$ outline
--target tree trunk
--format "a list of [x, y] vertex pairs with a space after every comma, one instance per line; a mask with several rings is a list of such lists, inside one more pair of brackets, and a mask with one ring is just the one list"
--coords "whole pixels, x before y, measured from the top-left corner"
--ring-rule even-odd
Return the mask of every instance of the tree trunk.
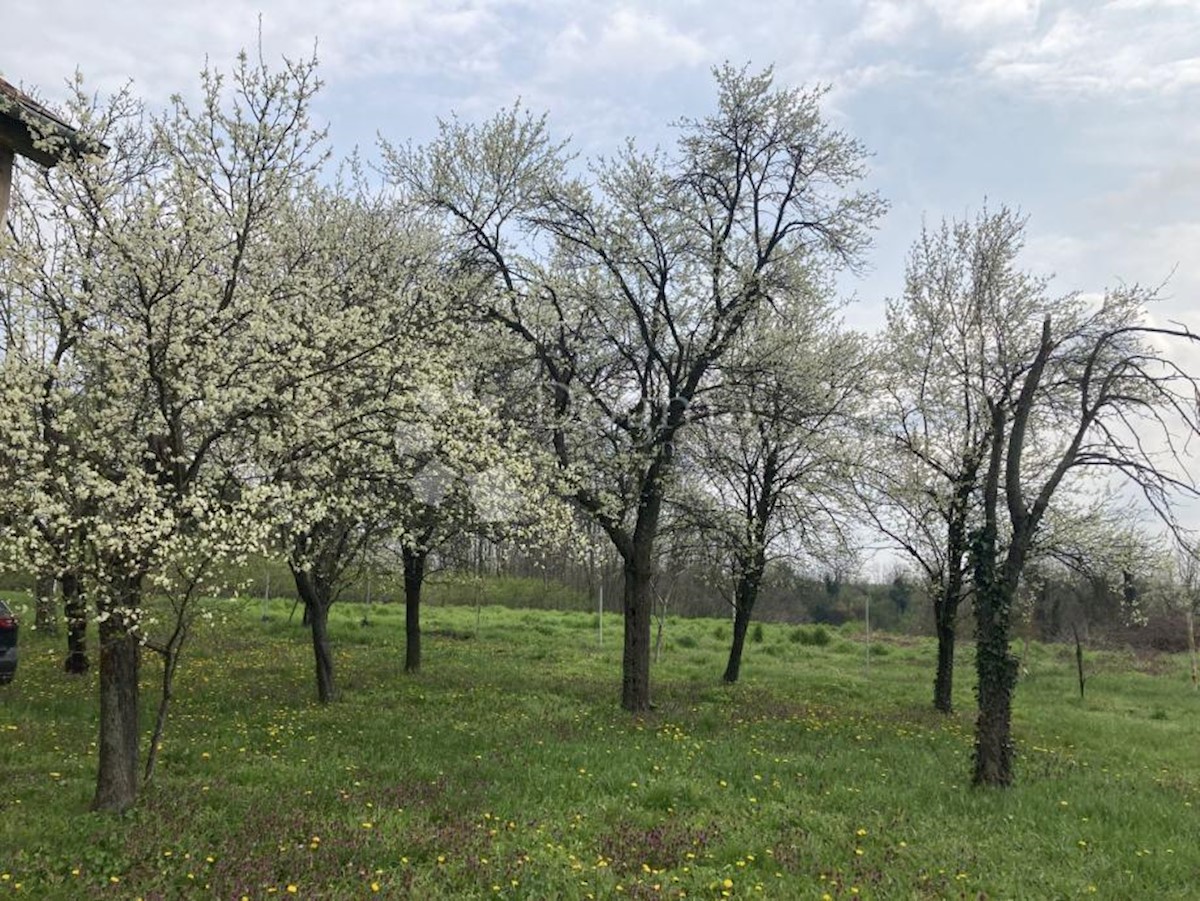
[[643, 712], [650, 709], [650, 662], [652, 605], [653, 597], [652, 584], [653, 574], [648, 551], [635, 546], [633, 555], [624, 564], [624, 639], [622, 693], [621, 707], [629, 712]]
[[292, 568], [298, 594], [304, 605], [305, 618], [310, 629], [314, 653], [318, 700], [323, 704], [332, 702], [336, 697], [332, 652], [328, 631], [328, 613], [331, 603], [328, 589], [312, 571]]
[[1187, 635], [1190, 661], [1192, 686], [1194, 690], [1200, 688], [1200, 667], [1198, 669], [1197, 648], [1194, 625], [1194, 611], [1190, 606], [1185, 610]]
[[740, 664], [750, 617], [749, 613], [739, 602], [735, 608], [732, 640], [726, 668], [723, 675], [723, 681], [731, 684], [737, 682], [740, 672]]
[[1014, 751], [1011, 736], [1011, 705], [1018, 672], [1018, 661], [1009, 651], [1009, 619], [1014, 593], [1005, 585], [993, 582], [976, 585], [978, 701], [973, 781], [977, 785], [1008, 786], [1012, 784]]
[[163, 673], [161, 687], [161, 693], [144, 771], [144, 780], [147, 784], [151, 782], [155, 772], [170, 703], [173, 697], [173, 682], [179, 659], [179, 647], [173, 640], [163, 652]]
[[[123, 812], [135, 803], [138, 785], [139, 741], [138, 676], [140, 649], [136, 636], [127, 629], [122, 617], [111, 614], [100, 623], [100, 714], [99, 763], [96, 790], [92, 805], [92, 810], [108, 812]], [[130, 591], [120, 602], [126, 605], [134, 605], [139, 601], [138, 592]]]
[[1081, 701], [1085, 698], [1085, 683], [1084, 662], [1082, 646], [1077, 627], [1073, 623], [1072, 630], [1075, 646], [1079, 692]]
[[88, 671], [90, 664], [87, 654], [87, 622], [88, 618], [85, 600], [82, 595], [80, 583], [77, 573], [66, 571], [60, 577], [67, 623], [67, 637], [68, 653], [64, 661], [64, 670], [69, 674], [82, 675]]
[[404, 578], [406, 613], [406, 640], [405, 673], [418, 673], [421, 667], [421, 642], [420, 613], [421, 593], [425, 571], [426, 553], [410, 550], [406, 548], [402, 551], [404, 570]]
[[759, 579], [757, 574], [744, 574], [738, 581], [735, 591], [735, 604], [733, 626], [733, 634], [730, 651], [723, 679], [727, 683], [732, 684], [738, 681], [745, 640], [751, 618], [753, 608], [757, 598]]
[[[1005, 408], [996, 404], [992, 409], [993, 429], [989, 468], [984, 484], [983, 499], [984, 522], [973, 543], [976, 624], [977, 712], [973, 785], [1010, 786], [1013, 779], [1013, 748], [1011, 738], [1011, 703], [1018, 672], [1018, 662], [1009, 651], [1010, 619], [1023, 560], [1016, 543], [1024, 538], [1019, 533], [1012, 536], [1002, 572], [997, 563], [998, 528], [997, 513], [1000, 478], [1004, 448]], [[1014, 523], [1014, 532], [1021, 532]]]
[[653, 553], [665, 492], [664, 476], [670, 470], [673, 448], [669, 440], [658, 452], [659, 457], [652, 463], [643, 480], [634, 528], [631, 535], [617, 531], [609, 532], [624, 562], [623, 610], [624, 618], [621, 707], [637, 714], [652, 708], [650, 692], [651, 638], [654, 591]]
[[328, 605], [318, 602], [309, 607], [310, 624], [315, 660], [315, 665], [319, 702], [325, 704], [334, 701], [336, 696], [331, 645], [328, 634]]
[[937, 641], [937, 665], [934, 689], [934, 706], [936, 710], [949, 714], [953, 709], [953, 682], [957, 611], [950, 608], [954, 606], [944, 594], [936, 598], [934, 603]]
[[55, 574], [51, 572], [43, 572], [38, 575], [35, 585], [35, 629], [46, 634], [53, 634], [57, 633], [56, 584], [57, 580]]
[[657, 597], [656, 612], [657, 626], [654, 631], [655, 635], [653, 649], [653, 662], [656, 666], [660, 662], [665, 630], [665, 622], [667, 617], [668, 603], [667, 598], [662, 596], [655, 588], [655, 593]]
[[1055, 641], [1061, 633], [1062, 627], [1062, 599], [1061, 592], [1055, 592], [1050, 607], [1050, 614], [1047, 620], [1046, 626], [1041, 637], [1043, 641]]
[[981, 459], [968, 453], [964, 458], [949, 517], [946, 541], [946, 567], [938, 585], [935, 580], [933, 594], [937, 643], [937, 664], [934, 689], [934, 708], [949, 715], [953, 709], [953, 682], [957, 616], [964, 592], [963, 558], [968, 552], [967, 518], [976, 483], [976, 476]]

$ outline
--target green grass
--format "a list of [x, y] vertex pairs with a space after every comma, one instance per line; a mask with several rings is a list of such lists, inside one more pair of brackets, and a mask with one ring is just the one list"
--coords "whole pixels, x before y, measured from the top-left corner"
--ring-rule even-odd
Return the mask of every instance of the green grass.
[[[1091, 653], [1087, 699], [1078, 700], [1072, 649], [1033, 646], [1015, 704], [1020, 782], [1009, 792], [967, 788], [971, 734], [971, 649], [960, 654], [956, 715], [942, 718], [928, 709], [934, 647], [924, 640], [875, 638], [869, 662], [860, 633], [835, 629], [812, 631], [766, 624], [761, 643], [748, 643], [740, 685], [721, 685], [728, 624], [672, 619], [654, 675], [656, 710], [642, 718], [618, 710], [620, 620], [609, 616], [598, 648], [595, 615], [499, 608], [428, 607], [425, 673], [403, 675], [403, 606], [374, 606], [364, 627], [362, 606], [335, 606], [333, 628], [342, 701], [326, 708], [315, 705], [307, 637], [280, 601], [264, 623], [254, 602], [231, 610], [229, 623], [200, 630], [183, 663], [158, 775], [135, 811], [119, 818], [87, 814], [96, 763], [95, 681], [61, 674], [59, 639], [23, 632], [20, 676], [0, 696], [0, 898], [680, 898], [1194, 898], [1200, 890], [1200, 699], [1190, 689], [1182, 660]], [[147, 729], [157, 682], [157, 663], [144, 668]]]
[[[479, 578], [460, 572], [440, 570], [428, 573], [423, 591], [425, 602], [474, 606], [478, 604], [543, 609], [588, 610], [592, 606], [584, 592], [570, 588], [553, 579], [508, 575], [491, 575]], [[230, 588], [239, 588], [241, 595], [259, 599], [265, 596], [295, 601], [297, 597], [293, 576], [285, 563], [277, 559], [253, 556], [250, 561], [227, 572]], [[390, 569], [378, 569], [368, 576], [362, 573], [342, 590], [341, 599], [349, 602], [402, 603], [404, 598], [403, 572], [397, 560]], [[26, 589], [33, 583], [29, 576], [12, 575], [9, 583]], [[1, 574], [0, 585], [5, 584]]]

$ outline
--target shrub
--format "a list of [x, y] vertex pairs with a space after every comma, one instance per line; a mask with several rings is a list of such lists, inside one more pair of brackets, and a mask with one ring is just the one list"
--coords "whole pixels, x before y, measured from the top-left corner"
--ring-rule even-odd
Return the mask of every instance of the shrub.
[[829, 632], [823, 625], [818, 625], [810, 629], [802, 627], [794, 628], [789, 635], [789, 641], [807, 646], [827, 646], [832, 639]]

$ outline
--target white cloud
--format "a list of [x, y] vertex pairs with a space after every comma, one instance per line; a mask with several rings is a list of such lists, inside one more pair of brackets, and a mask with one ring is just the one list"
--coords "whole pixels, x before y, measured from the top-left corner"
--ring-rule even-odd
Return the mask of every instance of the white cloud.
[[1195, 10], [1197, 6], [1196, 0], [1110, 0], [1109, 7], [1115, 9], [1149, 10], [1178, 8]]
[[410, 0], [400, 3], [377, 0], [355, 0], [349, 4], [327, 0], [306, 8], [303, 29], [322, 36], [322, 45], [331, 48], [331, 67], [349, 76], [401, 72], [412, 74], [429, 71], [450, 72], [489, 72], [499, 68], [508, 34], [499, 15], [500, 6], [467, 2], [438, 2], [434, 0]]
[[1166, 161], [1134, 173], [1125, 185], [1103, 194], [1098, 200], [1109, 219], [1144, 226], [1188, 219], [1200, 212], [1200, 159], [1184, 157]]
[[998, 33], [1032, 29], [1039, 17], [1040, 0], [865, 0], [861, 6], [858, 22], [853, 34], [854, 39], [889, 45], [898, 45], [928, 36], [930, 32], [939, 29], [960, 38], [988, 41], [995, 39]]
[[608, 70], [623, 72], [660, 72], [681, 66], [688, 67], [712, 63], [711, 52], [695, 37], [685, 33], [665, 18], [631, 7], [615, 7], [598, 24], [584, 17], [571, 21], [553, 39], [547, 49], [547, 61], [550, 67], [561, 72]]
[[834, 102], [841, 96], [881, 85], [893, 85], [906, 80], [912, 81], [921, 77], [924, 73], [916, 67], [906, 62], [888, 61], [881, 63], [854, 67], [841, 72], [836, 80], [832, 82]]
[[[78, 66], [98, 89], [109, 90], [132, 78], [140, 95], [159, 102], [173, 92], [191, 90], [207, 56], [217, 67], [225, 67], [240, 49], [254, 49], [261, 15], [263, 52], [267, 60], [308, 55], [316, 45], [325, 78], [395, 73], [470, 73], [497, 69], [510, 34], [500, 19], [505, 3], [479, 3], [468, 0], [315, 0], [301, 5], [282, 0], [225, 0], [217, 11], [210, 3], [180, 2], [165, 5], [139, 0], [114, 5], [60, 0], [17, 0], [14, 8], [5, 10], [5, 25], [15, 33], [42, 34], [45, 39], [10, 45], [4, 60], [6, 78], [39, 85], [52, 94]], [[70, 23], [70, 27], [46, 28], [47, 21]]]
[[919, 6], [911, 0], [868, 0], [863, 8], [856, 35], [867, 41], [889, 44], [897, 43], [905, 39], [919, 20]]
[[992, 34], [995, 30], [1018, 26], [1030, 27], [1038, 20], [1039, 0], [927, 0], [928, 4], [946, 28], [969, 34]]
[[1056, 293], [1077, 290], [1094, 292], [1124, 284], [1136, 284], [1159, 290], [1161, 304], [1157, 311], [1163, 318], [1186, 322], [1200, 334], [1200, 262], [1196, 259], [1195, 248], [1200, 245], [1200, 221], [1178, 221], [1143, 227], [1128, 222], [1110, 221], [1097, 224], [1092, 231], [1078, 234], [1038, 233], [1034, 221], [1022, 261], [1032, 272], [1055, 275], [1051, 287]]
[[994, 45], [980, 60], [980, 72], [1055, 97], [1096, 96], [1123, 97], [1177, 92], [1200, 87], [1200, 19], [1195, 6], [1161, 4], [1154, 14], [1127, 3], [1108, 5], [1087, 13], [1069, 8], [1058, 12], [1038, 33]]

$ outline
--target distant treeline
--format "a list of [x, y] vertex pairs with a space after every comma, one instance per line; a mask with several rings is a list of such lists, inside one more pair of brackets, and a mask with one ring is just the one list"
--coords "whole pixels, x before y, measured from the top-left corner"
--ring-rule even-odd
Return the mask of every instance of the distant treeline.
[[[552, 561], [462, 547], [459, 553], [444, 552], [424, 588], [423, 603], [457, 605], [501, 605], [513, 608], [595, 611], [602, 602], [606, 613], [621, 612], [621, 572], [615, 565], [586, 565], [566, 556]], [[840, 625], [849, 621], [865, 624], [869, 613], [871, 628], [898, 633], [929, 635], [933, 632], [932, 608], [923, 583], [908, 573], [897, 573], [884, 582], [801, 572], [783, 562], [770, 566], [756, 609], [756, 619], [767, 622]], [[1182, 614], [1146, 608], [1136, 623], [1129, 620], [1125, 587], [1080, 576], [1047, 578], [1029, 602], [1029, 612], [1016, 634], [1044, 641], [1071, 640], [1074, 628], [1091, 644], [1175, 652], [1187, 650]], [[732, 616], [727, 590], [713, 574], [664, 572], [660, 577], [656, 613], [676, 616], [723, 618]], [[253, 598], [297, 599], [295, 582], [285, 562], [257, 556], [228, 574], [224, 594]], [[343, 592], [340, 601], [387, 604], [404, 602], [403, 574], [398, 567], [381, 563], [370, 571], [361, 572]], [[33, 591], [33, 576], [12, 571], [0, 574], [0, 591]], [[974, 634], [969, 604], [960, 619], [959, 634], [968, 639]]]

